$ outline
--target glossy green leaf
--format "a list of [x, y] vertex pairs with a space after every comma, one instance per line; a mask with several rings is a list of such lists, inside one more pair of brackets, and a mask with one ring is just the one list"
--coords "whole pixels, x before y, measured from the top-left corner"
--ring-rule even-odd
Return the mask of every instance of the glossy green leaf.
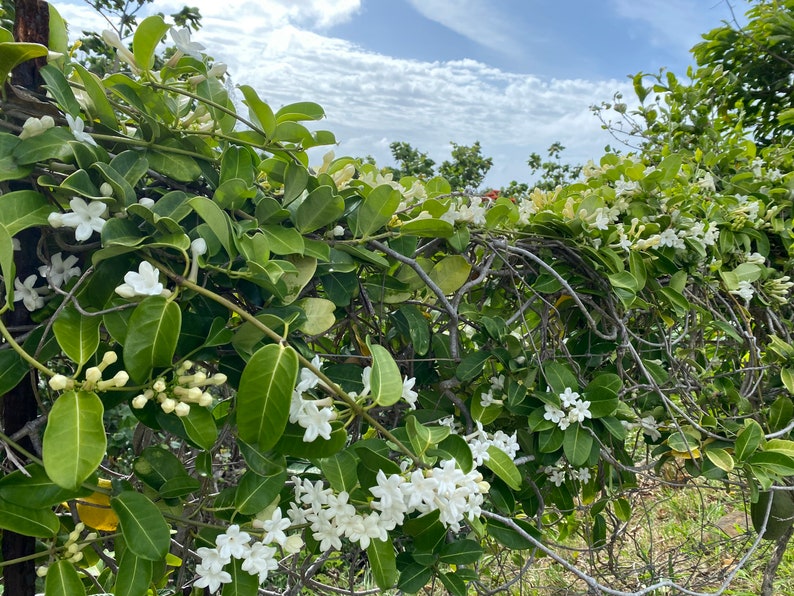
[[465, 473], [470, 472], [473, 467], [473, 459], [471, 449], [467, 441], [459, 435], [455, 434], [451, 434], [438, 444], [438, 449], [447, 453], [453, 457], [457, 463], [458, 467]]
[[212, 449], [218, 435], [216, 423], [210, 411], [204, 407], [193, 405], [188, 415], [180, 418], [186, 433], [191, 442], [203, 449], [208, 450]]
[[271, 452], [263, 452], [254, 446], [238, 439], [237, 444], [248, 468], [255, 473], [261, 476], [270, 476], [282, 469], [286, 468], [286, 460], [282, 455], [278, 455]]
[[86, 391], [69, 391], [64, 393], [55, 401], [49, 415], [42, 442], [42, 457], [44, 466], [50, 479], [61, 487], [72, 490], [77, 489], [98, 467], [104, 458], [107, 444], [103, 419], [104, 408], [101, 400], [95, 393]]
[[465, 580], [460, 576], [459, 572], [439, 572], [438, 576], [444, 586], [452, 596], [466, 596], [467, 592]]
[[431, 580], [433, 573], [433, 569], [413, 562], [401, 570], [397, 586], [401, 590], [406, 593], [413, 594], [418, 592]]
[[534, 547], [537, 544], [530, 539], [530, 537], [540, 541], [541, 536], [537, 529], [528, 522], [521, 519], [511, 519], [512, 523], [516, 525], [518, 529], [511, 527], [503, 522], [493, 519], [488, 519], [488, 534], [501, 544], [512, 550], [527, 550]]
[[183, 463], [173, 454], [160, 446], [150, 446], [145, 448], [133, 463], [133, 469], [137, 478], [155, 490], [159, 490], [162, 485], [170, 479], [188, 475]]
[[66, 162], [72, 160], [74, 154], [70, 142], [74, 141], [74, 137], [69, 130], [62, 127], [53, 127], [38, 135], [20, 141], [13, 149], [13, 157], [20, 166], [53, 160]]
[[494, 445], [490, 445], [487, 450], [489, 458], [483, 463], [510, 487], [515, 490], [520, 490], [522, 479], [520, 472], [510, 457], [503, 451]]
[[563, 450], [570, 464], [576, 467], [584, 465], [589, 457], [592, 447], [594, 439], [588, 429], [578, 423], [570, 425], [564, 432]]
[[468, 279], [471, 272], [471, 264], [461, 255], [450, 255], [445, 257], [435, 264], [428, 275], [432, 281], [436, 284], [443, 294], [448, 295], [453, 293], [459, 289]]
[[286, 228], [279, 225], [266, 225], [261, 228], [267, 237], [272, 252], [279, 255], [303, 254], [304, 250], [304, 243], [303, 236], [295, 228]]
[[455, 232], [454, 226], [448, 222], [442, 220], [436, 219], [421, 218], [402, 223], [399, 228], [400, 233], [404, 235], [411, 236], [437, 238], [451, 238]]
[[419, 308], [414, 305], [403, 305], [396, 311], [390, 315], [400, 333], [409, 340], [414, 352], [418, 355], [423, 356], [427, 354], [430, 346], [430, 332], [427, 320], [423, 315]]
[[177, 303], [168, 301], [160, 296], [148, 296], [135, 309], [129, 320], [129, 329], [123, 351], [125, 368], [134, 382], [141, 383], [151, 375], [154, 368], [171, 366], [181, 326], [181, 311]]
[[250, 471], [245, 472], [238, 483], [235, 495], [235, 508], [244, 515], [255, 515], [272, 503], [284, 486], [287, 476], [286, 468], [275, 471], [272, 475], [262, 476]]
[[153, 574], [153, 565], [152, 561], [142, 558], [136, 555], [128, 549], [122, 552], [119, 562], [114, 591], [115, 596], [146, 596]]
[[71, 62], [73, 67], [82, 81], [88, 101], [87, 111], [90, 115], [92, 119], [96, 119], [103, 125], [112, 130], [118, 130], [118, 123], [115, 112], [106, 95], [105, 89], [99, 80], [97, 76], [91, 73], [83, 66], [76, 62]]
[[14, 180], [23, 178], [29, 175], [32, 170], [32, 165], [22, 166], [18, 164], [13, 155], [13, 151], [20, 141], [17, 136], [6, 133], [0, 132], [0, 181]]
[[306, 188], [309, 181], [309, 172], [303, 165], [289, 162], [284, 171], [284, 195], [282, 201], [282, 205], [286, 206], [299, 197]]
[[48, 567], [46, 576], [44, 596], [85, 596], [86, 592], [79, 575], [74, 566], [70, 561], [61, 559]]
[[325, 477], [333, 489], [338, 492], [345, 491], [349, 493], [353, 490], [358, 483], [357, 470], [358, 458], [349, 450], [344, 450], [329, 457], [320, 460], [319, 465]]
[[48, 215], [55, 210], [51, 204], [43, 194], [30, 190], [21, 190], [0, 194], [0, 224], [4, 226], [10, 235], [14, 236], [24, 229], [36, 226], [48, 225]]
[[403, 384], [403, 380], [396, 363], [387, 349], [382, 346], [375, 344], [369, 346], [372, 357], [372, 366], [370, 378], [372, 400], [377, 404], [383, 406], [391, 406], [401, 399]]
[[566, 388], [570, 388], [576, 392], [578, 388], [578, 383], [570, 368], [562, 364], [553, 361], [549, 361], [543, 364], [543, 373], [550, 391], [556, 394], [560, 394], [564, 392]]
[[47, 475], [45, 470], [40, 464], [29, 464], [24, 470], [16, 470], [0, 478], [0, 499], [12, 504], [33, 509], [48, 508], [78, 496], [86, 496], [91, 493], [90, 489], [80, 489], [74, 490], [66, 489], [54, 483]]
[[229, 566], [228, 564], [225, 568], [231, 577], [231, 582], [224, 584], [221, 592], [221, 596], [257, 596], [259, 589], [259, 582], [258, 575], [251, 575], [249, 572], [242, 569], [243, 560], [234, 558]]
[[409, 440], [414, 450], [414, 453], [420, 456], [424, 454], [430, 449], [437, 446], [441, 442], [450, 436], [450, 429], [445, 426], [428, 427], [420, 423], [414, 415], [407, 419], [406, 428]]
[[297, 208], [294, 218], [295, 227], [303, 234], [307, 234], [338, 220], [344, 212], [345, 204], [341, 196], [335, 192], [331, 186], [320, 186], [310, 192]]
[[483, 550], [479, 543], [473, 540], [465, 539], [448, 543], [443, 546], [440, 551], [439, 556], [439, 561], [452, 565], [466, 565], [475, 563], [480, 560], [483, 554]]
[[278, 123], [290, 121], [321, 120], [325, 114], [323, 108], [318, 104], [311, 102], [299, 102], [286, 105], [282, 107], [276, 112], [275, 116]]
[[725, 472], [729, 472], [733, 470], [735, 466], [735, 463], [733, 458], [728, 452], [723, 449], [717, 448], [710, 448], [705, 451], [705, 454], [710, 461], [716, 466]]
[[111, 507], [118, 517], [121, 530], [129, 551], [141, 558], [151, 561], [161, 561], [168, 552], [170, 544], [170, 531], [158, 507], [143, 494], [133, 491], [124, 491], [110, 500]]
[[155, 50], [162, 40], [167, 31], [170, 29], [170, 25], [166, 24], [161, 15], [153, 15], [146, 18], [139, 23], [135, 31], [133, 38], [133, 52], [137, 65], [144, 70], [149, 70], [153, 67]]
[[601, 418], [613, 415], [617, 409], [619, 402], [618, 393], [622, 385], [622, 381], [618, 375], [611, 373], [601, 373], [594, 377], [592, 381], [585, 387], [584, 391], [585, 399], [591, 403], [589, 409], [593, 419]]
[[[17, 42], [2, 42], [0, 45], [0, 79], [4, 84], [13, 69], [18, 65], [32, 59], [47, 56], [48, 52], [48, 48], [43, 45], [35, 43]], [[5, 97], [5, 89], [3, 89], [3, 97]]]
[[45, 538], [54, 537], [59, 529], [60, 523], [54, 512], [48, 507], [36, 509], [15, 504], [0, 498], [0, 529], [8, 530], [22, 535]]
[[[770, 431], [775, 432], [786, 428], [791, 422], [794, 415], [794, 405], [790, 397], [782, 395], [775, 400], [769, 408], [768, 419], [768, 424]], [[794, 371], [793, 369], [781, 369], [781, 378], [784, 378], [784, 370], [790, 370]], [[792, 388], [794, 388], [794, 373], [792, 373]], [[794, 390], [790, 389], [788, 390], [794, 394]]]
[[[0, 272], [4, 280], [13, 280], [16, 276], [16, 270], [14, 258], [14, 249], [13, 240], [4, 225], [0, 224]], [[14, 283], [4, 283], [5, 302], [11, 306], [14, 302]], [[23, 308], [21, 302], [16, 308]]]
[[391, 538], [385, 541], [374, 539], [370, 543], [367, 549], [367, 558], [371, 566], [373, 576], [378, 587], [385, 590], [393, 587], [397, 580], [399, 575], [397, 570], [395, 550]]
[[70, 359], [82, 366], [92, 357], [98, 348], [100, 339], [99, 328], [102, 318], [98, 316], [89, 316], [81, 314], [74, 306], [67, 306], [59, 314], [53, 323], [53, 331], [60, 347]]
[[289, 415], [289, 410], [298, 372], [298, 356], [292, 348], [271, 343], [259, 349], [248, 362], [243, 372], [236, 398], [236, 407], [239, 436], [244, 441], [256, 446], [264, 452], [276, 444], [284, 431]]
[[233, 247], [232, 236], [231, 223], [227, 214], [215, 203], [211, 200], [205, 197], [197, 196], [189, 200], [188, 203], [207, 224], [226, 252], [229, 257], [233, 257], [237, 254]]
[[734, 448], [734, 455], [737, 461], [743, 462], [754, 453], [762, 443], [764, 439], [764, 432], [760, 425], [754, 420], [747, 418], [744, 423], [744, 427], [737, 436]]
[[392, 217], [402, 199], [401, 193], [388, 185], [381, 185], [372, 190], [353, 213], [348, 218], [348, 222], [353, 235], [357, 238], [369, 236], [387, 223]]
[[471, 381], [482, 373], [485, 363], [489, 358], [491, 354], [484, 349], [465, 355], [457, 367], [455, 375], [460, 381], [464, 382]]
[[249, 107], [249, 118], [259, 125], [269, 141], [274, 136], [276, 128], [276, 119], [274, 114], [269, 105], [261, 100], [254, 89], [247, 85], [241, 85], [240, 89], [244, 97], [244, 103]]

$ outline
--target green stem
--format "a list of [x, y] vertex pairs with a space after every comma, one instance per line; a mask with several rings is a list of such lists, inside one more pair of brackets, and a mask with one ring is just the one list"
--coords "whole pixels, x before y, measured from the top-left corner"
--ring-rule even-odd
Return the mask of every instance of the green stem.
[[[411, 459], [416, 466], [426, 468], [426, 464], [379, 422], [374, 418], [346, 392], [296, 350], [300, 364], [312, 372], [335, 394], [350, 408], [358, 415], [362, 417], [383, 436]], [[288, 339], [280, 335], [238, 305], [220, 295], [194, 283], [158, 264], [158, 268], [178, 284], [210, 299], [239, 315], [244, 320], [250, 323], [272, 340], [283, 345], [289, 345]]]
[[24, 360], [32, 367], [49, 376], [53, 377], [56, 373], [47, 367], [25, 351], [23, 347], [19, 345], [10, 333], [2, 321], [0, 319], [0, 333], [12, 348]]
[[4, 443], [23, 455], [27, 458], [32, 462], [43, 466], [43, 461], [38, 457], [27, 450], [14, 441], [8, 436], [1, 432], [0, 433], [0, 443]]
[[0, 561], [0, 568], [13, 565], [27, 561], [50, 556], [50, 551], [43, 551], [5, 561]]

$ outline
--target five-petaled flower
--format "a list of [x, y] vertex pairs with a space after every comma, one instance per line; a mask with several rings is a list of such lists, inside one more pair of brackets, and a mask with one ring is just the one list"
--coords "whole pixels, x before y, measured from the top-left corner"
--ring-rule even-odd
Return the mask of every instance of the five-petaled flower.
[[14, 301], [22, 301], [26, 309], [31, 312], [44, 306], [44, 301], [40, 294], [42, 290], [47, 290], [44, 288], [33, 288], [38, 278], [35, 274], [28, 276], [23, 283], [17, 277], [14, 281], [15, 290], [14, 291]]
[[133, 298], [139, 296], [155, 296], [162, 295], [166, 296], [170, 295], [170, 291], [164, 288], [162, 283], [159, 280], [159, 274], [158, 270], [146, 261], [142, 261], [139, 266], [138, 272], [130, 271], [125, 274], [124, 283], [119, 286], [115, 289], [116, 293], [124, 298]]
[[101, 216], [105, 213], [107, 206], [100, 201], [93, 201], [87, 204], [82, 198], [74, 197], [70, 202], [71, 212], [62, 213], [54, 212], [49, 215], [48, 220], [51, 226], [56, 228], [64, 226], [75, 228], [75, 239], [78, 241], [84, 241], [90, 238], [93, 232], [101, 232], [106, 222]]
[[174, 28], [170, 28], [170, 33], [175, 45], [179, 51], [198, 60], [202, 60], [201, 51], [205, 49], [205, 46], [197, 42], [191, 41], [190, 36], [190, 31], [186, 26], [178, 30]]
[[84, 131], [84, 121], [79, 116], [73, 117], [67, 113], [65, 117], [74, 138], [78, 141], [85, 142], [97, 147], [96, 142], [90, 134]]
[[79, 276], [81, 272], [80, 268], [76, 266], [78, 259], [75, 255], [70, 255], [63, 259], [61, 251], [52, 255], [49, 265], [43, 265], [39, 267], [39, 274], [47, 279], [51, 286], [55, 288], [59, 288], [73, 278]]

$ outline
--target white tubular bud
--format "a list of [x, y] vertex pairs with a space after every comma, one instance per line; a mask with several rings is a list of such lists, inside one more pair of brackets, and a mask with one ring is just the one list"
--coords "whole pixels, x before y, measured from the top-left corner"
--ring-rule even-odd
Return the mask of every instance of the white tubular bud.
[[52, 390], [60, 391], [67, 388], [69, 379], [65, 376], [61, 374], [56, 374], [47, 381]]
[[199, 401], [203, 393], [202, 389], [199, 387], [192, 387], [187, 391], [186, 400], [187, 402], [196, 403]]
[[166, 386], [165, 382], [162, 378], [158, 378], [154, 383], [152, 386], [153, 391], [159, 393], [164, 392], [166, 388]]
[[102, 363], [106, 366], [116, 363], [118, 361], [118, 357], [116, 353], [112, 351], [108, 351], [103, 354]]
[[102, 370], [98, 367], [91, 367], [86, 370], [85, 375], [85, 379], [90, 382], [95, 383], [102, 379]]
[[174, 407], [174, 412], [177, 416], [182, 417], [189, 415], [190, 411], [190, 405], [184, 402], [180, 402]]
[[198, 401], [198, 405], [203, 407], [207, 407], [211, 406], [213, 402], [213, 398], [211, 394], [207, 392], [203, 392], [200, 397]]
[[226, 375], [222, 373], [215, 373], [212, 378], [213, 383], [217, 386], [221, 385], [227, 382], [227, 375]]
[[141, 394], [132, 399], [131, 406], [135, 409], [141, 409], [145, 407], [149, 400], [142, 394]]
[[178, 403], [173, 399], [167, 397], [161, 401], [161, 407], [164, 413], [168, 414], [174, 411]]

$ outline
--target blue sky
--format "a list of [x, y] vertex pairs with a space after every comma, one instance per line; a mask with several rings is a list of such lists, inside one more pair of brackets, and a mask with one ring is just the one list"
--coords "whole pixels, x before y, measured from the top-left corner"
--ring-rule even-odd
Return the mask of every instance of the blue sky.
[[[328, 118], [320, 124], [337, 135], [336, 155], [373, 155], [380, 164], [391, 165], [389, 142], [407, 141], [440, 162], [449, 157], [450, 141], [468, 145], [479, 139], [485, 155], [493, 157], [495, 164], [485, 183], [497, 187], [514, 180], [529, 181], [530, 173], [525, 161], [532, 151], [543, 153], [552, 142], [561, 141], [571, 162], [597, 159], [611, 139], [591, 112], [589, 106], [610, 100], [616, 91], [631, 97], [628, 75], [641, 71], [655, 72], [663, 66], [682, 76], [691, 62], [688, 50], [709, 30], [732, 16], [726, 0], [190, 0], [203, 14], [203, 29], [194, 36], [213, 57], [228, 64], [232, 84], [251, 84], [274, 108], [296, 101], [315, 101], [324, 107]], [[74, 30], [108, 27], [83, 1], [53, 1]], [[176, 0], [155, 0], [146, 10], [173, 14], [185, 4]], [[732, 0], [737, 16], [747, 8], [744, 0]]]

